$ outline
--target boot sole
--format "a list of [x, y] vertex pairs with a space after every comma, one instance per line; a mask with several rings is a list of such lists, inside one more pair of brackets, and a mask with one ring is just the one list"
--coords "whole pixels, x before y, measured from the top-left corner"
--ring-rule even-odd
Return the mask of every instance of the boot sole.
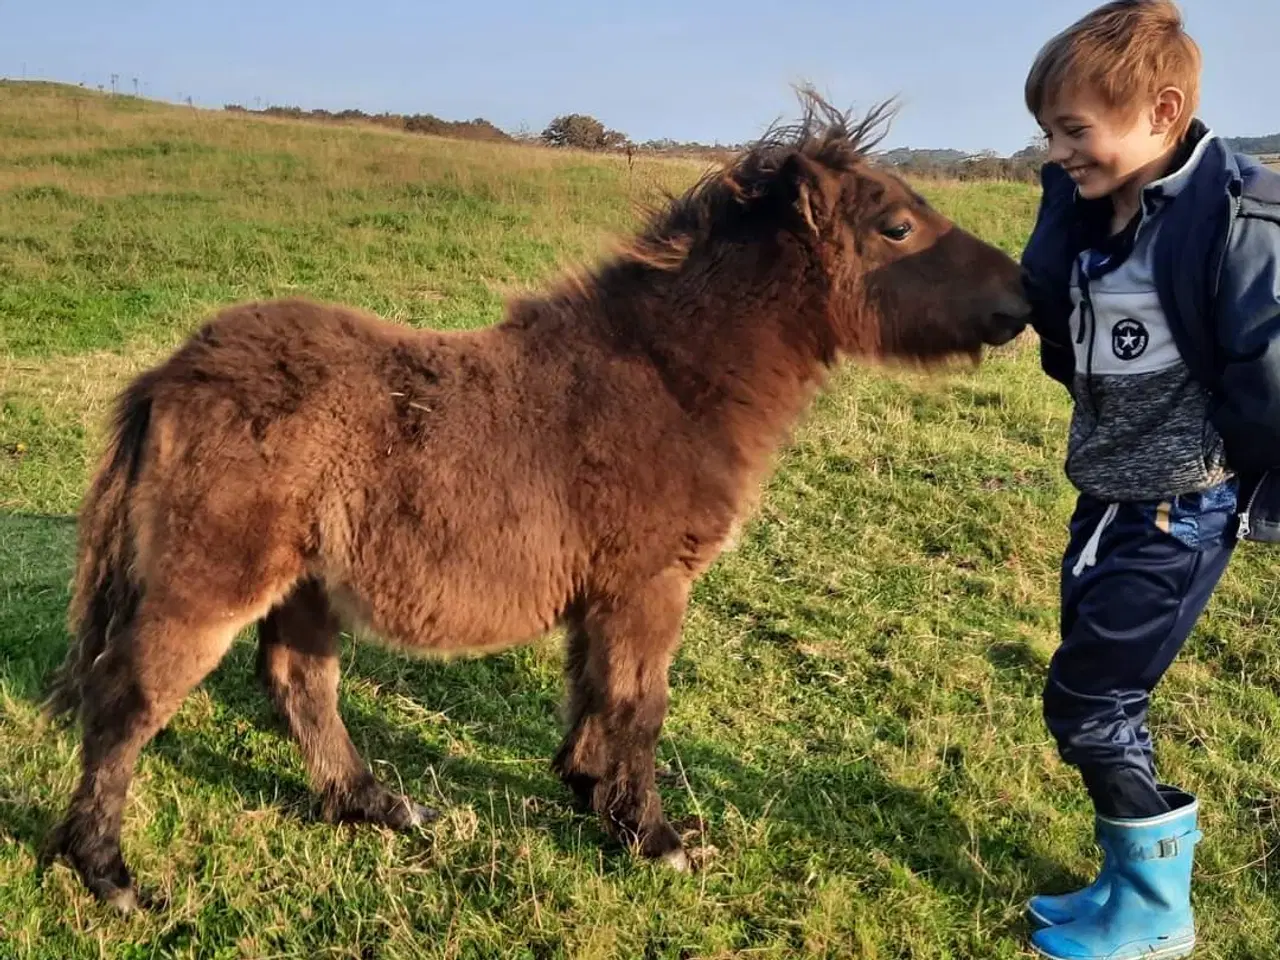
[[[1132, 955], [1132, 960], [1179, 960], [1191, 955], [1196, 944], [1196, 940], [1194, 936], [1188, 940], [1183, 940], [1158, 949]], [[1031, 947], [1034, 953], [1048, 960], [1075, 960], [1075, 958], [1066, 958], [1046, 952], [1032, 942]], [[1100, 956], [1089, 960], [1108, 960]], [[1116, 956], [1114, 953], [1107, 956]]]
[[1042, 929], [1056, 925], [1040, 914], [1028, 903], [1024, 909], [1025, 914], [1030, 922], [1037, 928]]

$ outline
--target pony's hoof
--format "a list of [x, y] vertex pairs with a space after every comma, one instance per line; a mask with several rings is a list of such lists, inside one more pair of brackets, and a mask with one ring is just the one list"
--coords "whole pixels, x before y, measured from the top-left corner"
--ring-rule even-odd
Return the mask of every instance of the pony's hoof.
[[127, 877], [117, 877], [102, 876], [86, 880], [86, 885], [91, 893], [102, 903], [125, 915], [162, 908], [164, 904], [155, 898], [142, 891]]
[[652, 830], [644, 839], [640, 847], [640, 853], [648, 859], [659, 862], [680, 872], [690, 872], [690, 861], [680, 837], [670, 824], [664, 822]]
[[690, 858], [683, 848], [679, 848], [661, 856], [660, 861], [670, 868], [679, 873], [690, 873], [692, 869]]
[[415, 802], [409, 797], [393, 793], [369, 775], [348, 791], [333, 790], [326, 795], [323, 812], [326, 819], [336, 823], [368, 823], [387, 827], [399, 831], [405, 831], [437, 819], [440, 812]]
[[414, 801], [408, 797], [402, 797], [400, 801], [387, 816], [386, 821], [387, 825], [393, 829], [400, 830], [407, 830], [424, 825], [439, 818], [440, 814], [437, 810], [425, 806]]
[[158, 913], [169, 909], [169, 900], [162, 895], [131, 886], [126, 888], [119, 888], [108, 893], [100, 895], [103, 901], [123, 915], [145, 912]]
[[122, 889], [117, 889], [103, 895], [103, 901], [124, 915], [140, 911], [144, 908], [144, 903], [135, 888], [131, 887]]
[[116, 844], [99, 844], [97, 848], [72, 841], [76, 834], [63, 823], [50, 834], [38, 857], [37, 866], [42, 872], [52, 866], [55, 861], [64, 860], [78, 875], [88, 892], [99, 901], [123, 914], [133, 913], [157, 905], [152, 898], [139, 892]]

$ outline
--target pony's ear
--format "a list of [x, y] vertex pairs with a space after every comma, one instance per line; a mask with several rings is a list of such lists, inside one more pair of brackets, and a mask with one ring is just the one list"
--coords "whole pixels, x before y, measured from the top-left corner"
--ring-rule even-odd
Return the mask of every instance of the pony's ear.
[[779, 184], [782, 197], [798, 217], [806, 230], [816, 235], [821, 233], [832, 212], [831, 180], [820, 167], [807, 157], [797, 151], [788, 156], [779, 171]]

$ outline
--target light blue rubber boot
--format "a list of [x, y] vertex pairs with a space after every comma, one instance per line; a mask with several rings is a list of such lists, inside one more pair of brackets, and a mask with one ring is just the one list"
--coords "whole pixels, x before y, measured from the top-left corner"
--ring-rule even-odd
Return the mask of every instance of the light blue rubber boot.
[[1197, 827], [1198, 802], [1192, 795], [1179, 791], [1166, 793], [1172, 812], [1145, 819], [1125, 820], [1098, 817], [1098, 838], [1110, 861], [1107, 877], [1111, 892], [1102, 907], [1072, 921], [1038, 930], [1032, 936], [1032, 945], [1038, 954], [1051, 960], [1172, 960], [1190, 955], [1195, 945], [1194, 919], [1190, 901], [1190, 892], [1194, 847], [1202, 836]]
[[[1083, 918], [1101, 908], [1110, 895], [1110, 872], [1113, 865], [1113, 857], [1101, 843], [1095, 822], [1095, 836], [1103, 850], [1103, 862], [1097, 878], [1087, 887], [1069, 893], [1056, 895], [1037, 895], [1029, 899], [1026, 906], [1026, 915], [1033, 926], [1039, 928], [1064, 924]], [[1184, 801], [1182, 790], [1160, 783], [1157, 788], [1161, 796], [1172, 809]]]

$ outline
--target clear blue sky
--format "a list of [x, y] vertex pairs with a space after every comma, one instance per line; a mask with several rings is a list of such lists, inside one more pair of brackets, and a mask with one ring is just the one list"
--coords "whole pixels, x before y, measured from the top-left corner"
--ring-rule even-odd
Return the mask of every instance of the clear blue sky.
[[[1023, 146], [1035, 129], [1020, 102], [1025, 70], [1042, 41], [1094, 5], [1093, 0], [731, 0], [590, 0], [418, 0], [221, 1], [159, 0], [0, 0], [0, 75], [107, 85], [115, 72], [122, 90], [132, 92], [134, 76], [143, 95], [216, 107], [233, 102], [434, 114], [447, 119], [487, 118], [505, 129], [539, 131], [558, 113], [587, 112], [633, 137], [730, 142], [751, 139], [774, 119], [795, 112], [791, 83], [810, 80], [839, 105], [858, 108], [900, 94], [904, 106], [886, 146], [990, 148], [1005, 154]], [[1183, 0], [1182, 10], [1206, 57], [1202, 115], [1223, 135], [1242, 136], [1280, 132], [1280, 0]]]

